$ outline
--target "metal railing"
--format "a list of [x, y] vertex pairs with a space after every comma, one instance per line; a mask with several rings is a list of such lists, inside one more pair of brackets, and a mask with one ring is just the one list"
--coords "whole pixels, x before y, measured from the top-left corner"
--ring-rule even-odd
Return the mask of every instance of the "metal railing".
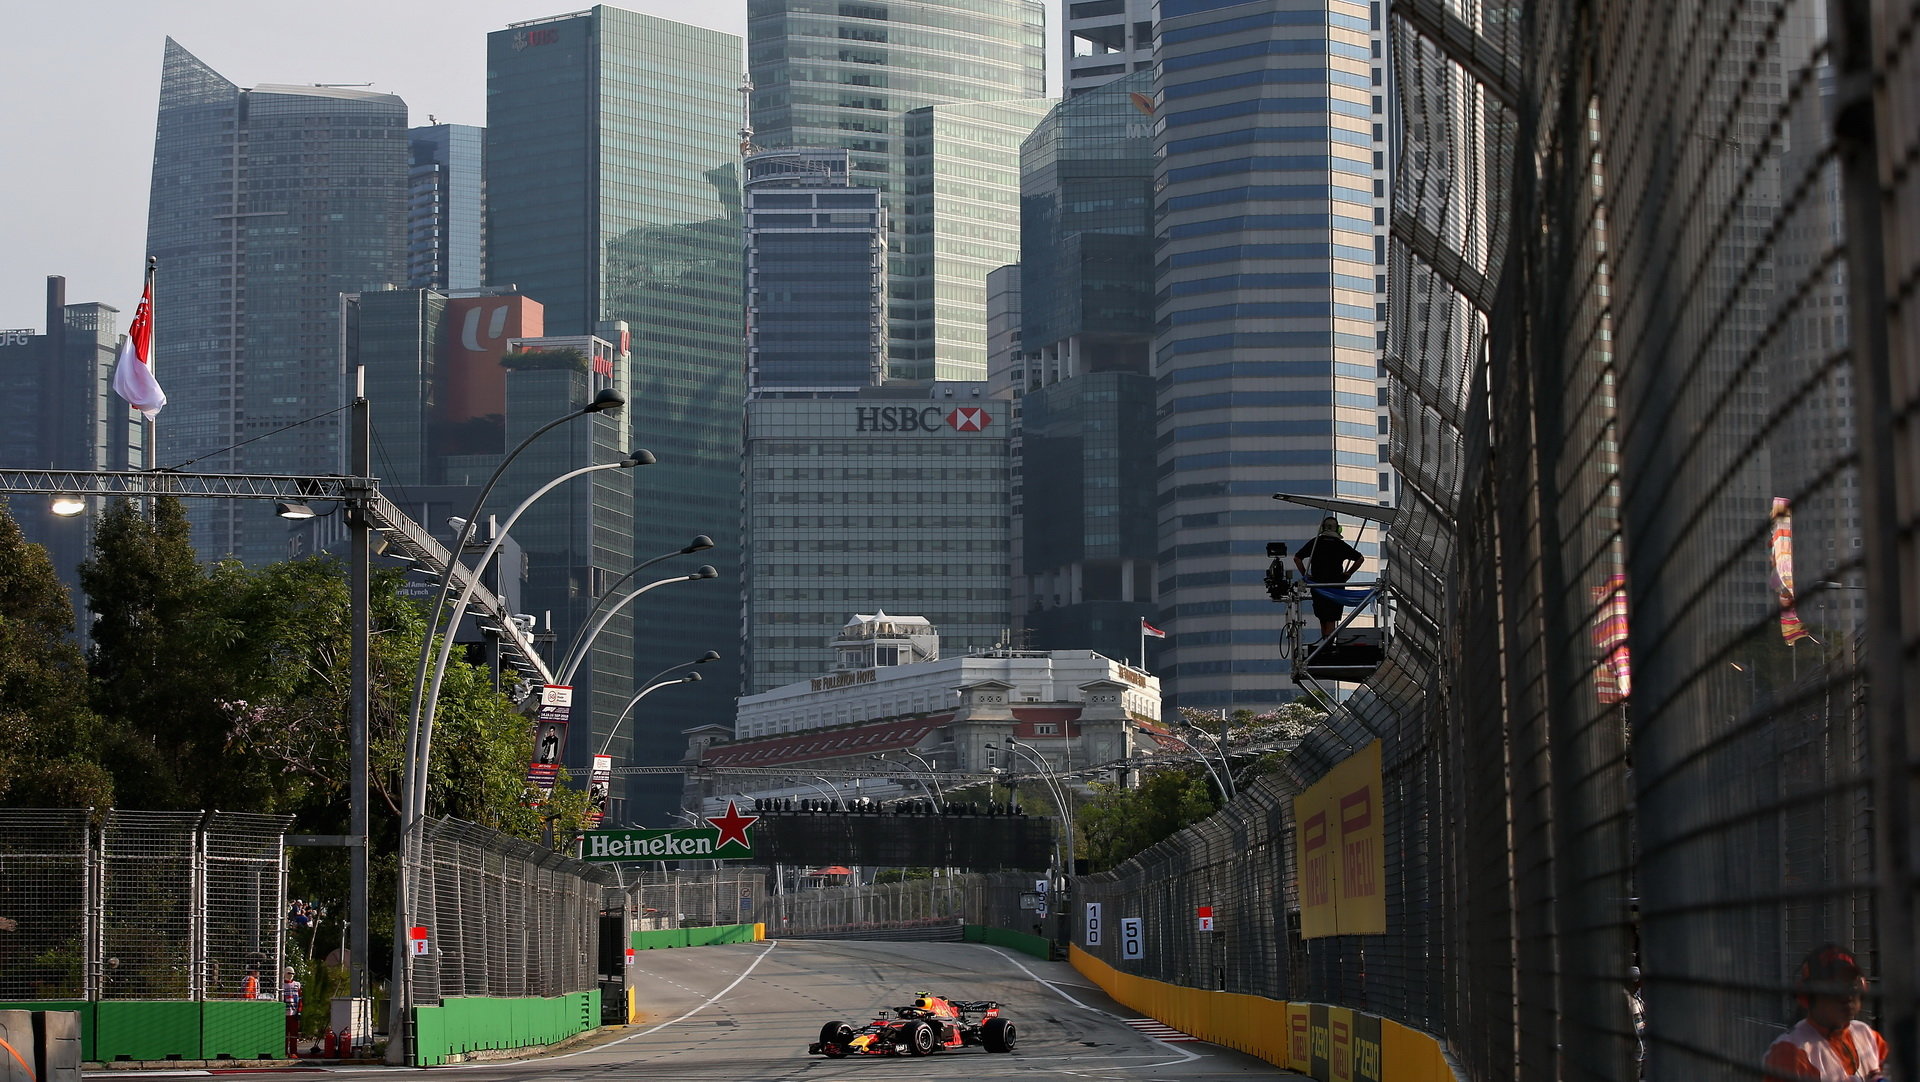
[[618, 882], [610, 870], [458, 819], [430, 818], [421, 822], [419, 845], [407, 849], [418, 858], [412, 879], [419, 893], [410, 909], [426, 932], [426, 949], [411, 959], [415, 1006], [434, 1006], [448, 996], [551, 997], [596, 989], [602, 894]]
[[292, 817], [219, 812], [188, 813], [112, 810], [97, 814], [85, 809], [0, 809], [0, 990], [0, 1001], [85, 1000], [198, 1000], [243, 998], [251, 972], [255, 994], [275, 998], [282, 959], [285, 901], [282, 839]]

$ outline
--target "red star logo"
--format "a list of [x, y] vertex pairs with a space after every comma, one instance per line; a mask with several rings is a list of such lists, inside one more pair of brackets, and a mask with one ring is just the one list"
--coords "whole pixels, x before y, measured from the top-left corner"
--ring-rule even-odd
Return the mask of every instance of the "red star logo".
[[738, 812], [734, 802], [730, 800], [725, 815], [720, 817], [709, 817], [704, 820], [719, 830], [719, 836], [715, 846], [716, 851], [723, 849], [733, 840], [743, 847], [751, 849], [751, 842], [747, 835], [747, 830], [760, 817], [744, 815]]

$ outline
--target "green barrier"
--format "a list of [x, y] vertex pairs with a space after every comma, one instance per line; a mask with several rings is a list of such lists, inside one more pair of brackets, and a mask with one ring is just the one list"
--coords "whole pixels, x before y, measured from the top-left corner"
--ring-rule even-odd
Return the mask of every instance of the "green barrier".
[[263, 1058], [286, 1059], [286, 1009], [279, 1000], [267, 1001], [209, 1001], [201, 1004], [201, 1059], [210, 1060], [223, 1058], [250, 1059]]
[[1048, 960], [1052, 958], [1053, 942], [1046, 937], [1004, 929], [975, 925], [966, 925], [963, 930], [963, 940], [970, 942], [978, 942], [1010, 948], [1043, 960]]
[[755, 924], [732, 925], [669, 929], [632, 932], [630, 944], [635, 951], [760, 941], [764, 936], [763, 925]]
[[34, 1001], [0, 1001], [0, 1010], [51, 1011], [76, 1012], [80, 1015], [80, 1022], [82, 1045], [82, 1060], [87, 1061], [98, 1061], [94, 1051], [94, 1036], [97, 1028], [94, 1002], [81, 1000], [38, 1000]]
[[[192, 1001], [145, 1002], [137, 1001], [102, 1001], [95, 1004], [97, 1025], [94, 1042], [97, 1059], [103, 1062], [125, 1059], [138, 1061], [174, 1058], [197, 1061], [202, 1058], [201, 1027], [201, 1003]], [[263, 1002], [258, 1005], [271, 1009], [280, 1008], [278, 1002]]]
[[601, 994], [596, 990], [548, 998], [451, 997], [434, 1007], [414, 1008], [415, 1067], [445, 1064], [449, 1057], [480, 1051], [531, 1048], [552, 1044], [598, 1027]]

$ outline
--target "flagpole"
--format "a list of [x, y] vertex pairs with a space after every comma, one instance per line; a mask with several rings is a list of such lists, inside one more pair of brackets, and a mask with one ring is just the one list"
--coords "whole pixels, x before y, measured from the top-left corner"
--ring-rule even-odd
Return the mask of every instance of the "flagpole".
[[1141, 669], [1143, 673], [1148, 672], [1145, 650], [1145, 622], [1143, 616], [1139, 621], [1138, 631], [1139, 635], [1139, 656], [1141, 663]]
[[[152, 299], [152, 289], [157, 276], [157, 258], [149, 254], [143, 285], [143, 295], [148, 298], [149, 332], [149, 366], [151, 371], [151, 362], [157, 358], [157, 350], [153, 345], [153, 329], [157, 322], [154, 318], [155, 305]], [[157, 468], [157, 418], [142, 411], [144, 468], [147, 472]]]

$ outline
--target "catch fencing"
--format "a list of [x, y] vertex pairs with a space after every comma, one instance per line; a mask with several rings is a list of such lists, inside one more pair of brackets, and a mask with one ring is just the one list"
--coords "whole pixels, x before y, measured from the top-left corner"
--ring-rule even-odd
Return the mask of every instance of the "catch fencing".
[[[1285, 775], [1262, 780], [1223, 814], [1105, 874], [1077, 880], [1078, 900], [1104, 902], [1103, 962], [1173, 982], [1365, 1009], [1436, 1035], [1470, 1080], [1759, 1078], [1768, 1043], [1799, 1017], [1795, 974], [1807, 951], [1829, 941], [1855, 952], [1872, 978], [1866, 1016], [1887, 1035], [1904, 1078], [1916, 1065], [1913, 706], [1920, 698], [1920, 245], [1920, 4], [1810, 0], [1540, 0], [1522, 5], [1399, 0], [1386, 8], [1396, 125], [1385, 355], [1400, 501], [1384, 546], [1396, 617], [1387, 662], [1290, 755]], [[1290, 800], [1373, 740], [1380, 740], [1387, 934], [1303, 936]], [[1136, 915], [1162, 939], [1144, 958], [1121, 960], [1113, 924]], [[1215, 905], [1216, 933], [1196, 929], [1199, 904]], [[1634, 1028], [1635, 972], [1646, 1028]]]
[[409, 846], [410, 879], [418, 893], [410, 911], [427, 931], [430, 950], [411, 959], [414, 1005], [433, 1007], [448, 997], [554, 997], [597, 989], [601, 908], [605, 889], [619, 885], [612, 871], [471, 823], [445, 818], [422, 820], [419, 845]]
[[[865, 884], [854, 874], [797, 873], [792, 869], [725, 865], [714, 869], [621, 869], [621, 891], [637, 931], [762, 923], [769, 938], [960, 938], [960, 924], [1010, 895], [1017, 895], [1017, 884], [1033, 880], [1012, 874], [968, 874]], [[1005, 927], [1019, 927], [1016, 916]]]
[[223, 812], [92, 811], [87, 809], [0, 809], [0, 1002], [131, 1000], [210, 1000], [247, 998], [251, 973], [254, 994], [277, 995], [285, 909], [283, 839], [291, 817]]

